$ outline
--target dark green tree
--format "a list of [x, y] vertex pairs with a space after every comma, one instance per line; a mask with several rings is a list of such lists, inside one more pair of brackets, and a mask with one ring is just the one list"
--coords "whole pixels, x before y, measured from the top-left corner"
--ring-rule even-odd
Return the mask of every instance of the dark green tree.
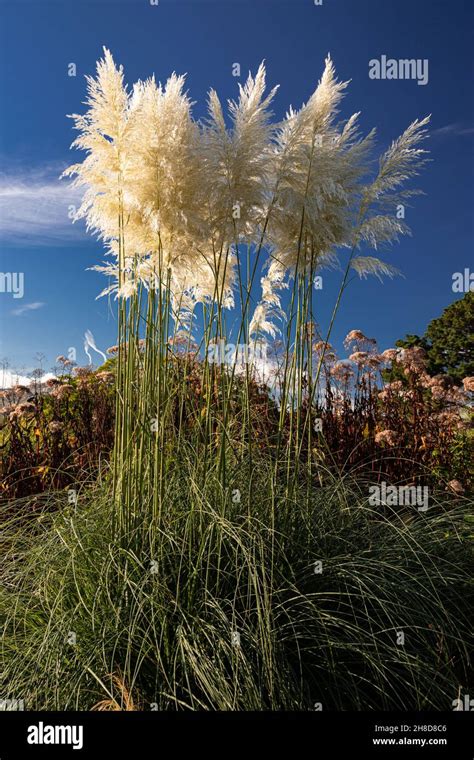
[[451, 376], [457, 381], [461, 381], [464, 377], [474, 375], [474, 292], [468, 292], [465, 296], [447, 307], [439, 318], [433, 320], [428, 326], [426, 336], [430, 344], [429, 357], [436, 367], [440, 367], [441, 371]]
[[[406, 335], [404, 339], [397, 340], [395, 345], [400, 348], [410, 348], [418, 345], [424, 348], [427, 354], [427, 371], [429, 375], [447, 374], [458, 383], [465, 377], [474, 375], [474, 292], [468, 292], [463, 298], [456, 301], [446, 308], [440, 317], [436, 318], [430, 322], [424, 336], [413, 334]], [[403, 379], [403, 373], [400, 367], [395, 364], [386, 374], [386, 380]]]

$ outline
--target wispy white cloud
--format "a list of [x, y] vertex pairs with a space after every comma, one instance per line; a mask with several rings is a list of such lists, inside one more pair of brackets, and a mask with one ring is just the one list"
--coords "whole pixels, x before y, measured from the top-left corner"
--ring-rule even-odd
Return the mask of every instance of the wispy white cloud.
[[467, 125], [461, 122], [456, 122], [444, 126], [430, 131], [430, 137], [444, 137], [465, 136], [474, 134], [474, 126]]
[[39, 309], [45, 305], [43, 302], [31, 302], [33, 303], [28, 303], [21, 306], [12, 310], [11, 314], [15, 316], [19, 316], [25, 313]]
[[57, 164], [51, 164], [32, 169], [18, 166], [0, 174], [0, 242], [16, 245], [59, 245], [69, 242], [81, 243], [86, 241], [83, 224], [79, 223], [73, 224], [69, 215], [72, 205], [76, 208], [80, 205], [81, 193], [79, 189], [71, 187], [71, 182], [58, 179], [64, 166]]

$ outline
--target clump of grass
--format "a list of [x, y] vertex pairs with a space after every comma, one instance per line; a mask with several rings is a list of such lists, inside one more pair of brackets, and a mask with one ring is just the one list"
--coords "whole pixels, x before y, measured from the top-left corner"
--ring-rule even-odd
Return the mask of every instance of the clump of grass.
[[[181, 405], [186, 384], [174, 392], [169, 344], [195, 345], [204, 365], [198, 417], [201, 445], [195, 455], [205, 462], [217, 455], [221, 488], [226, 490], [228, 482], [227, 440], [234, 418], [232, 404], [238, 355], [230, 353], [228, 371], [218, 371], [210, 349], [221, 343], [244, 345], [261, 356], [270, 337], [283, 336], [275, 472], [280, 478], [285, 470], [287, 497], [296, 489], [302, 456], [311, 474], [312, 420], [324, 358], [338, 310], [353, 271], [360, 276], [393, 276], [397, 271], [377, 257], [358, 254], [396, 241], [410, 230], [393, 212], [418, 191], [404, 186], [418, 175], [426, 160], [424, 142], [430, 117], [414, 121], [373, 164], [374, 130], [362, 137], [356, 113], [342, 123], [338, 111], [348, 83], [339, 81], [329, 56], [316, 90], [299, 110], [290, 109], [284, 120], [275, 122], [270, 109], [277, 88], [267, 91], [264, 65], [240, 87], [237, 101], [229, 101], [227, 116], [214, 89], [209, 92], [207, 120], [195, 121], [183, 78], [173, 74], [163, 86], [152, 78], [135, 84], [131, 93], [126, 86], [122, 66], [117, 66], [106, 48], [95, 78], [87, 77], [87, 112], [72, 115], [78, 135], [72, 144], [86, 155], [63, 173], [85, 192], [75, 218], [85, 218], [88, 230], [97, 234], [112, 258], [97, 268], [113, 280], [102, 294], [115, 292], [119, 299], [113, 475], [117, 531], [126, 534], [137, 528], [137, 523], [161, 520], [174, 409]], [[340, 264], [342, 276], [316, 368], [312, 359], [315, 311], [314, 279], [322, 269]], [[256, 362], [246, 362], [242, 447], [249, 460], [253, 455], [252, 377]], [[261, 296], [253, 309], [253, 303], [260, 276]], [[141, 511], [133, 508], [138, 493]]]
[[347, 479], [336, 479], [308, 494], [306, 484], [289, 496], [270, 488], [273, 467], [262, 462], [250, 471], [244, 463], [224, 490], [215, 465], [202, 485], [195, 476], [195, 463], [184, 456], [165, 481], [160, 521], [119, 539], [113, 529], [111, 494], [104, 485], [80, 496], [77, 509], [11, 519], [4, 526], [0, 594], [2, 678], [1, 691], [6, 697], [24, 698], [27, 709], [105, 709], [308, 710], [320, 702], [324, 709], [450, 709], [459, 691], [468, 691], [472, 600], [472, 528], [467, 518], [469, 504], [462, 500], [450, 507], [440, 502], [426, 513], [381, 514], [368, 506], [365, 489]]

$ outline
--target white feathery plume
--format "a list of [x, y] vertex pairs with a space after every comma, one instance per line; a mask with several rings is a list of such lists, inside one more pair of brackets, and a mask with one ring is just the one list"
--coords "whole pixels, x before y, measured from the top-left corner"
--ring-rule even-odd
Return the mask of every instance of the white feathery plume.
[[[426, 151], [417, 146], [427, 137], [426, 127], [430, 120], [429, 116], [420, 121], [414, 121], [399, 138], [395, 140], [379, 160], [379, 169], [375, 179], [364, 187], [362, 193], [363, 218], [360, 225], [355, 228], [352, 244], [358, 250], [363, 244], [375, 250], [382, 246], [397, 242], [400, 236], [411, 234], [410, 229], [404, 221], [396, 216], [395, 211], [400, 204], [407, 206], [411, 198], [422, 193], [415, 189], [401, 189], [402, 185], [408, 180], [418, 175], [421, 169], [427, 161]], [[356, 256], [350, 261], [350, 266], [361, 277], [375, 274], [380, 280], [383, 275], [392, 276], [400, 272], [378, 258], [370, 256]]]
[[281, 332], [278, 326], [278, 322], [283, 320], [284, 316], [284, 312], [281, 308], [281, 302], [279, 291], [288, 287], [288, 283], [284, 281], [285, 275], [285, 270], [278, 261], [274, 260], [269, 265], [267, 274], [261, 278], [262, 297], [255, 309], [249, 325], [249, 335], [251, 339], [261, 338], [263, 333], [274, 337]]
[[99, 236], [112, 253], [117, 253], [117, 241], [120, 235], [120, 226], [123, 222], [124, 257], [126, 251], [136, 254], [136, 239], [140, 229], [140, 220], [127, 202], [128, 194], [127, 189], [131, 176], [133, 164], [133, 152], [130, 138], [133, 113], [129, 107], [129, 98], [123, 79], [123, 67], [117, 68], [110, 52], [104, 47], [104, 58], [97, 62], [97, 78], [87, 77], [88, 97], [86, 103], [88, 109], [85, 115], [71, 115], [80, 134], [73, 143], [73, 147], [85, 150], [87, 154], [83, 162], [70, 166], [62, 176], [76, 176], [73, 186], [85, 186], [85, 191], [82, 203], [74, 218], [86, 218], [87, 228]]
[[256, 234], [256, 225], [260, 220], [270, 174], [270, 143], [274, 128], [270, 122], [271, 115], [270, 106], [278, 87], [274, 87], [265, 97], [266, 79], [265, 65], [262, 61], [255, 77], [250, 74], [244, 86], [239, 84], [239, 101], [228, 100], [231, 128], [227, 129], [220, 101], [215, 91], [211, 89], [208, 99], [209, 118], [202, 132], [202, 147], [204, 163], [204, 172], [209, 220], [215, 241], [229, 245], [242, 240], [253, 241]]
[[[368, 174], [375, 130], [362, 139], [357, 134], [357, 114], [352, 115], [341, 131], [333, 122], [347, 83], [337, 83], [332, 62], [328, 57], [325, 70], [316, 91], [299, 112], [290, 110], [278, 133], [275, 157], [276, 196], [269, 211], [269, 231], [270, 255], [288, 275], [292, 276], [297, 266], [300, 273], [316, 272], [320, 267], [338, 265], [337, 248], [358, 248], [363, 242], [376, 250], [379, 245], [397, 240], [399, 235], [410, 233], [407, 225], [395, 216], [397, 204], [419, 193], [415, 190], [398, 190], [403, 183], [417, 174], [424, 161], [424, 151], [418, 148], [418, 142], [426, 136], [425, 128], [430, 118], [414, 122], [381, 158], [377, 177], [370, 183], [364, 185], [364, 177]], [[392, 276], [399, 271], [375, 257], [351, 256], [351, 267], [361, 276], [374, 275], [380, 278], [384, 275]], [[262, 323], [262, 309], [258, 308], [257, 315]], [[280, 279], [274, 287], [280, 287]]]
[[[269, 210], [268, 238], [270, 253], [267, 263], [269, 274], [278, 272], [278, 276], [270, 279], [272, 293], [282, 285], [285, 275], [292, 276], [297, 266], [300, 273], [315, 273], [321, 266], [334, 266], [337, 260], [334, 248], [348, 244], [354, 219], [354, 201], [361, 178], [366, 170], [365, 161], [373, 137], [372, 133], [362, 141], [357, 136], [357, 114], [351, 117], [342, 130], [337, 129], [334, 122], [347, 82], [337, 82], [333, 63], [328, 56], [322, 77], [315, 91], [307, 103], [298, 111], [290, 110], [278, 131], [273, 159], [274, 169], [274, 192]], [[265, 306], [269, 293], [265, 280], [266, 293], [262, 297], [262, 305], [268, 318], [269, 312]], [[261, 319], [262, 309], [257, 309]]]

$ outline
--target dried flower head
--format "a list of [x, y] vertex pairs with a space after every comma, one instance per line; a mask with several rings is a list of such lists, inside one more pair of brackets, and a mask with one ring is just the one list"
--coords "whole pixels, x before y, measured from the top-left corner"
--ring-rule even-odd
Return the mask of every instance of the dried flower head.
[[397, 433], [391, 429], [387, 429], [376, 433], [375, 438], [375, 443], [378, 445], [387, 445], [392, 447], [397, 445], [398, 438]]
[[338, 362], [333, 366], [331, 367], [330, 372], [331, 376], [337, 381], [340, 381], [346, 383], [354, 376], [354, 371], [351, 365], [343, 360]]
[[398, 354], [399, 350], [398, 349], [390, 348], [382, 352], [381, 356], [384, 362], [390, 363], [394, 361], [396, 361]]
[[64, 427], [62, 423], [58, 421], [51, 421], [48, 426], [49, 431], [54, 434], [56, 434], [60, 433], [63, 429], [63, 427]]
[[474, 377], [467, 377], [463, 379], [463, 386], [465, 391], [470, 393], [474, 393]]
[[368, 353], [364, 351], [357, 351], [349, 356], [349, 360], [355, 363], [360, 367], [367, 365], [369, 362], [370, 358]]
[[465, 491], [465, 490], [462, 484], [459, 480], [453, 479], [447, 484], [447, 490], [449, 490], [458, 495], [462, 495]]

